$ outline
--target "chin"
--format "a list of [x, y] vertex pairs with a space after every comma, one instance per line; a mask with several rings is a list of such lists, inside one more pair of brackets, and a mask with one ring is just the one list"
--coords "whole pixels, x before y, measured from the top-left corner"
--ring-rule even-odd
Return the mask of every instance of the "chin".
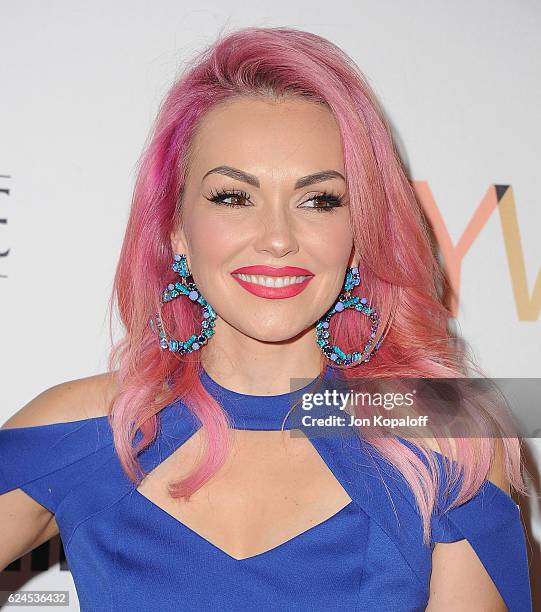
[[293, 341], [308, 330], [306, 326], [294, 327], [284, 321], [280, 324], [273, 324], [265, 329], [261, 325], [253, 330], [244, 330], [245, 333], [251, 337], [262, 342], [270, 342], [275, 343]]

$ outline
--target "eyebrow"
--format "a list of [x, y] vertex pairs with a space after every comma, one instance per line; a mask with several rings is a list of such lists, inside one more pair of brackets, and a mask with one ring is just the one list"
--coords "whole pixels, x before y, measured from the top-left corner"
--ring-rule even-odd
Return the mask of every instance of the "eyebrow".
[[[219, 166], [210, 170], [203, 176], [202, 181], [209, 175], [213, 173], [218, 173], [249, 184], [258, 188], [260, 187], [260, 183], [257, 177], [238, 169], [228, 166]], [[345, 183], [345, 178], [340, 172], [333, 170], [324, 170], [299, 178], [296, 182], [294, 188], [299, 189], [309, 185], [333, 178], [341, 178]]]

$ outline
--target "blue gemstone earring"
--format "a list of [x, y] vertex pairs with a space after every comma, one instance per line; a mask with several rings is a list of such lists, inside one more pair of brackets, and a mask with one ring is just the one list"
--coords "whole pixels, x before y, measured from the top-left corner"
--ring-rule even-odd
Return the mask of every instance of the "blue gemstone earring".
[[[183, 354], [189, 353], [201, 348], [214, 333], [216, 314], [210, 305], [200, 293], [192, 277], [192, 281], [186, 280], [192, 276], [188, 268], [186, 256], [182, 254], [175, 254], [172, 269], [179, 274], [182, 281], [168, 284], [161, 297], [161, 304], [167, 303], [181, 295], [185, 295], [191, 300], [201, 305], [203, 309], [200, 333], [192, 335], [189, 339], [183, 342], [167, 337], [163, 329], [159, 313], [155, 317], [160, 339], [160, 348]], [[148, 324], [154, 329], [152, 317]]]
[[[342, 292], [334, 305], [316, 324], [317, 343], [327, 358], [337, 364], [349, 365], [358, 361], [368, 362], [373, 354], [377, 351], [381, 342], [381, 337], [371, 351], [371, 349], [379, 324], [379, 316], [375, 309], [368, 304], [366, 297], [361, 298], [357, 296], [351, 297], [351, 290], [360, 284], [360, 275], [357, 267], [352, 267], [348, 269]], [[334, 314], [342, 312], [348, 308], [353, 309], [369, 317], [372, 321], [370, 337], [362, 352], [344, 353], [338, 346], [329, 344], [329, 320]]]

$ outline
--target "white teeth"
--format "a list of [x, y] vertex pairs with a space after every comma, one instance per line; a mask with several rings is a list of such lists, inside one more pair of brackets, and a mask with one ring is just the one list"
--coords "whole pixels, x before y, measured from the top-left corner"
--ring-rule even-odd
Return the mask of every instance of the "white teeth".
[[248, 275], [239, 273], [233, 275], [244, 281], [269, 287], [282, 287], [303, 282], [309, 276], [293, 276], [295, 277], [284, 276], [274, 277], [258, 275]]

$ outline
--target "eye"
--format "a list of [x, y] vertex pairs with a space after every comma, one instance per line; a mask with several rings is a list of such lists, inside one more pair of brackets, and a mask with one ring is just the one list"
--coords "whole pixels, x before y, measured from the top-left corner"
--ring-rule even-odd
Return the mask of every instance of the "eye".
[[307, 208], [319, 212], [334, 212], [335, 209], [342, 206], [343, 197], [329, 192], [323, 192], [323, 193], [313, 197], [304, 202], [321, 201], [327, 205], [319, 206], [301, 206], [301, 208]]
[[[205, 195], [206, 199], [217, 204], [235, 208], [247, 207], [247, 204], [239, 203], [239, 201], [245, 201], [250, 202], [250, 195], [241, 190], [221, 189], [213, 192], [208, 196]], [[330, 192], [325, 192], [313, 197], [303, 203], [320, 201], [325, 204], [321, 206], [314, 205], [310, 206], [301, 205], [300, 208], [305, 208], [319, 212], [333, 212], [335, 208], [342, 207], [342, 203], [343, 197]]]
[[231, 207], [235, 208], [244, 207], [248, 206], [246, 204], [232, 203], [224, 201], [228, 199], [237, 200], [243, 200], [250, 201], [249, 195], [245, 192], [240, 190], [225, 190], [223, 189], [218, 191], [213, 191], [210, 196], [206, 197], [206, 199], [217, 204]]

